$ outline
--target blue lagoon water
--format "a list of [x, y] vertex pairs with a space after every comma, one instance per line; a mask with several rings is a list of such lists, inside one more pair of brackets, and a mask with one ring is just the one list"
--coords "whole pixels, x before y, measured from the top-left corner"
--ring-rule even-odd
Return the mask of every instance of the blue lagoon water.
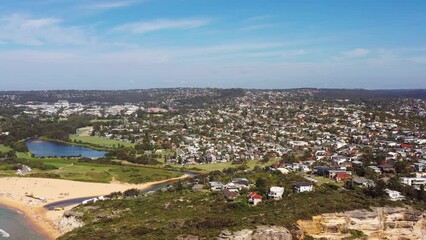
[[70, 144], [47, 141], [38, 138], [34, 138], [26, 141], [26, 145], [31, 153], [38, 157], [78, 157], [97, 158], [104, 157], [107, 151], [102, 151], [96, 150], [81, 146], [72, 145]]
[[37, 232], [33, 230], [25, 219], [24, 215], [21, 214], [16, 211], [0, 206], [0, 240], [4, 239], [17, 240], [25, 240], [29, 239], [34, 240], [41, 240], [46, 239]]

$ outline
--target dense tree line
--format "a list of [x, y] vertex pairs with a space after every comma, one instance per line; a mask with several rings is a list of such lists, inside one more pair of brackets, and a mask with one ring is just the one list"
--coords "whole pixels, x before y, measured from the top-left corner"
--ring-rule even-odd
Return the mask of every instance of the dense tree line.
[[9, 135], [0, 135], [0, 144], [4, 144], [12, 147], [17, 151], [26, 151], [25, 145], [21, 140], [33, 137], [44, 137], [64, 141], [68, 141], [69, 135], [75, 133], [77, 128], [83, 127], [89, 125], [92, 117], [84, 115], [74, 115], [70, 116], [64, 121], [60, 121], [59, 118], [40, 119], [25, 115], [21, 115], [17, 117], [9, 116], [3, 119], [1, 127], [4, 132], [9, 132]]

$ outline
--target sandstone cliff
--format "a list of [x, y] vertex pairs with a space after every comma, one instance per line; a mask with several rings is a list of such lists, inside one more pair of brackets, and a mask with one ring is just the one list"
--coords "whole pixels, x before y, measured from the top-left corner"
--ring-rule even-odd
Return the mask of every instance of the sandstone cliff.
[[232, 233], [226, 230], [222, 232], [218, 239], [219, 240], [291, 240], [292, 236], [288, 229], [283, 227], [275, 226], [259, 226], [254, 230], [246, 229]]
[[324, 214], [314, 217], [309, 221], [298, 221], [299, 226], [306, 234], [315, 238], [338, 239], [343, 239], [351, 236], [354, 230], [362, 231], [366, 239], [379, 239], [400, 240], [404, 239], [421, 240], [426, 240], [426, 212], [422, 212], [406, 208], [373, 208], [372, 211], [364, 210], [358, 210], [339, 213]]

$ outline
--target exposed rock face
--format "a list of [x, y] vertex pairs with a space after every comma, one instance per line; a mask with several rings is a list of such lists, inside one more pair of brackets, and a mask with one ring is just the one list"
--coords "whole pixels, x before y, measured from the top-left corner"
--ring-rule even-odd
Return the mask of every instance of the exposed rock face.
[[315, 238], [338, 239], [342, 239], [351, 235], [348, 231], [353, 230], [357, 230], [361, 231], [365, 234], [367, 239], [387, 239], [391, 240], [410, 239], [426, 240], [426, 212], [422, 212], [406, 208], [389, 208], [373, 208], [373, 211], [363, 210], [358, 210], [339, 213], [325, 214], [313, 217], [312, 221], [298, 221], [300, 228], [307, 234]]
[[226, 230], [222, 231], [222, 232], [218, 238], [218, 240], [291, 240], [292, 236], [289, 230], [283, 227], [275, 226], [259, 226], [254, 230], [246, 229], [239, 231], [231, 233], [230, 231]]
[[79, 212], [71, 211], [66, 211], [63, 216], [60, 220], [58, 226], [59, 231], [64, 234], [76, 228], [81, 227], [84, 225], [82, 221], [79, 220], [80, 217], [82, 217], [83, 213]]

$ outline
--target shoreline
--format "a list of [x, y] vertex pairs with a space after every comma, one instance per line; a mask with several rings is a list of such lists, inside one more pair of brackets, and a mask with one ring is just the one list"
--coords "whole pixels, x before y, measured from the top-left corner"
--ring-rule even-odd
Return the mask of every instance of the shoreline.
[[[45, 205], [79, 197], [88, 197], [96, 195], [99, 196], [105, 195], [115, 191], [124, 191], [132, 188], [136, 188], [142, 191], [146, 190], [157, 185], [169, 183], [192, 177], [186, 173], [181, 176], [163, 180], [139, 184], [119, 183], [92, 183], [53, 179], [37, 178], [4, 177], [0, 178], [0, 186], [13, 186], [18, 189], [15, 193], [12, 188], [5, 191], [1, 189], [6, 187], [0, 187], [0, 206], [8, 208], [22, 213], [24, 218], [28, 222], [29, 227], [47, 239], [55, 239], [66, 233], [60, 231], [57, 225], [58, 221], [62, 216], [64, 211], [50, 211], [44, 208]], [[32, 188], [42, 196], [47, 196], [48, 201], [42, 203], [22, 196], [28, 186]], [[59, 196], [58, 193], [62, 189], [71, 189], [72, 193], [63, 198], [62, 192]], [[65, 210], [70, 210], [74, 206], [68, 206]]]
[[61, 234], [57, 229], [52, 226], [46, 216], [46, 210], [42, 207], [37, 207], [31, 208], [31, 206], [28, 206], [23, 203], [3, 198], [0, 198], [0, 207], [6, 208], [15, 211], [19, 214], [21, 214], [23, 218], [28, 225], [31, 229], [39, 234], [43, 237], [50, 240], [57, 239]]

